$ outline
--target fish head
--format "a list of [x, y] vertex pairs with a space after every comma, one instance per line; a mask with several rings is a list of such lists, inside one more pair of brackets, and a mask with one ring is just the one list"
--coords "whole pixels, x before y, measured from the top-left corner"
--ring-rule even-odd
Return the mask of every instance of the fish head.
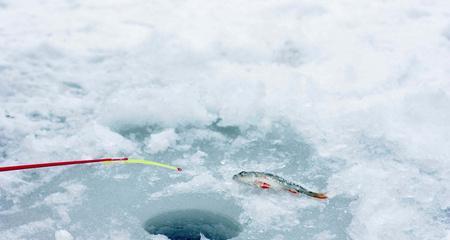
[[250, 172], [243, 171], [239, 173], [234, 175], [232, 179], [238, 182], [246, 183], [250, 183], [254, 181], [254, 174], [253, 174]]

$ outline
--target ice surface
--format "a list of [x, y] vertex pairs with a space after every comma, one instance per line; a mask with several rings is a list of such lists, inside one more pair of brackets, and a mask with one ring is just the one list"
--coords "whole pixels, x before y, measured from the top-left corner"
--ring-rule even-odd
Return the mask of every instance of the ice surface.
[[[184, 170], [181, 174], [163, 169], [133, 165], [95, 165], [0, 173], [0, 237], [7, 239], [164, 239], [164, 235], [151, 236], [142, 228], [145, 220], [164, 212], [180, 209], [201, 209], [224, 214], [238, 221], [244, 229], [236, 239], [450, 239], [450, 80], [450, 3], [444, 0], [340, 1], [281, 0], [259, 1], [170, 1], [116, 0], [112, 1], [0, 0], [0, 164], [5, 165], [97, 157], [126, 156], [152, 159], [181, 166]], [[232, 182], [231, 175], [243, 170], [273, 172], [313, 190], [327, 192], [330, 198], [326, 203], [305, 198], [248, 188]]]
[[169, 147], [174, 145], [176, 144], [177, 136], [174, 129], [167, 129], [162, 132], [153, 134], [146, 140], [147, 146], [149, 153], [154, 154], [162, 151], [166, 151]]
[[73, 237], [68, 231], [64, 230], [59, 230], [55, 232], [55, 240], [71, 240], [75, 239]]

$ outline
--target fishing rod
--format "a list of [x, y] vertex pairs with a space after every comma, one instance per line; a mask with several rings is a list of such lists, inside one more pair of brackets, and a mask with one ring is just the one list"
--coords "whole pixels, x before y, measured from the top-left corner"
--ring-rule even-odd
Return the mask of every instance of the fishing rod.
[[121, 162], [131, 164], [140, 164], [156, 166], [165, 168], [178, 171], [182, 171], [181, 168], [162, 163], [148, 160], [140, 159], [130, 159], [125, 157], [123, 158], [107, 158], [95, 159], [79, 160], [75, 160], [55, 162], [40, 163], [34, 164], [16, 165], [12, 166], [0, 167], [0, 172], [21, 170], [28, 169], [42, 168], [58, 166], [71, 165], [87, 164], [92, 163], [97, 163], [101, 162], [106, 163], [114, 163]]

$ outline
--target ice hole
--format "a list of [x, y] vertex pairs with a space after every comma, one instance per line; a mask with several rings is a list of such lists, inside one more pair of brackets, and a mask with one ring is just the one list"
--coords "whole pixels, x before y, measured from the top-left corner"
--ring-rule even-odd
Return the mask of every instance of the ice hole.
[[163, 213], [147, 220], [144, 226], [145, 230], [151, 234], [161, 234], [166, 236], [172, 240], [201, 240], [201, 233], [207, 238], [213, 240], [226, 240], [238, 236], [242, 229], [239, 223], [231, 218], [218, 213], [202, 210], [190, 209], [188, 210], [180, 210]]

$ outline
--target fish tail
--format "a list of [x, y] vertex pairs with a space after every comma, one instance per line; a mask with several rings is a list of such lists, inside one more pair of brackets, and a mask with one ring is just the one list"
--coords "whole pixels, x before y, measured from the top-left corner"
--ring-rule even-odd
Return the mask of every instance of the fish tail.
[[325, 195], [327, 194], [322, 193], [308, 192], [306, 195], [310, 196], [314, 198], [320, 199], [322, 200], [327, 199], [329, 198]]
[[306, 195], [317, 199], [323, 199], [321, 200], [328, 199], [328, 198], [325, 193], [318, 193], [310, 191], [298, 185], [295, 187], [297, 187], [296, 190], [300, 193], [302, 193]]

